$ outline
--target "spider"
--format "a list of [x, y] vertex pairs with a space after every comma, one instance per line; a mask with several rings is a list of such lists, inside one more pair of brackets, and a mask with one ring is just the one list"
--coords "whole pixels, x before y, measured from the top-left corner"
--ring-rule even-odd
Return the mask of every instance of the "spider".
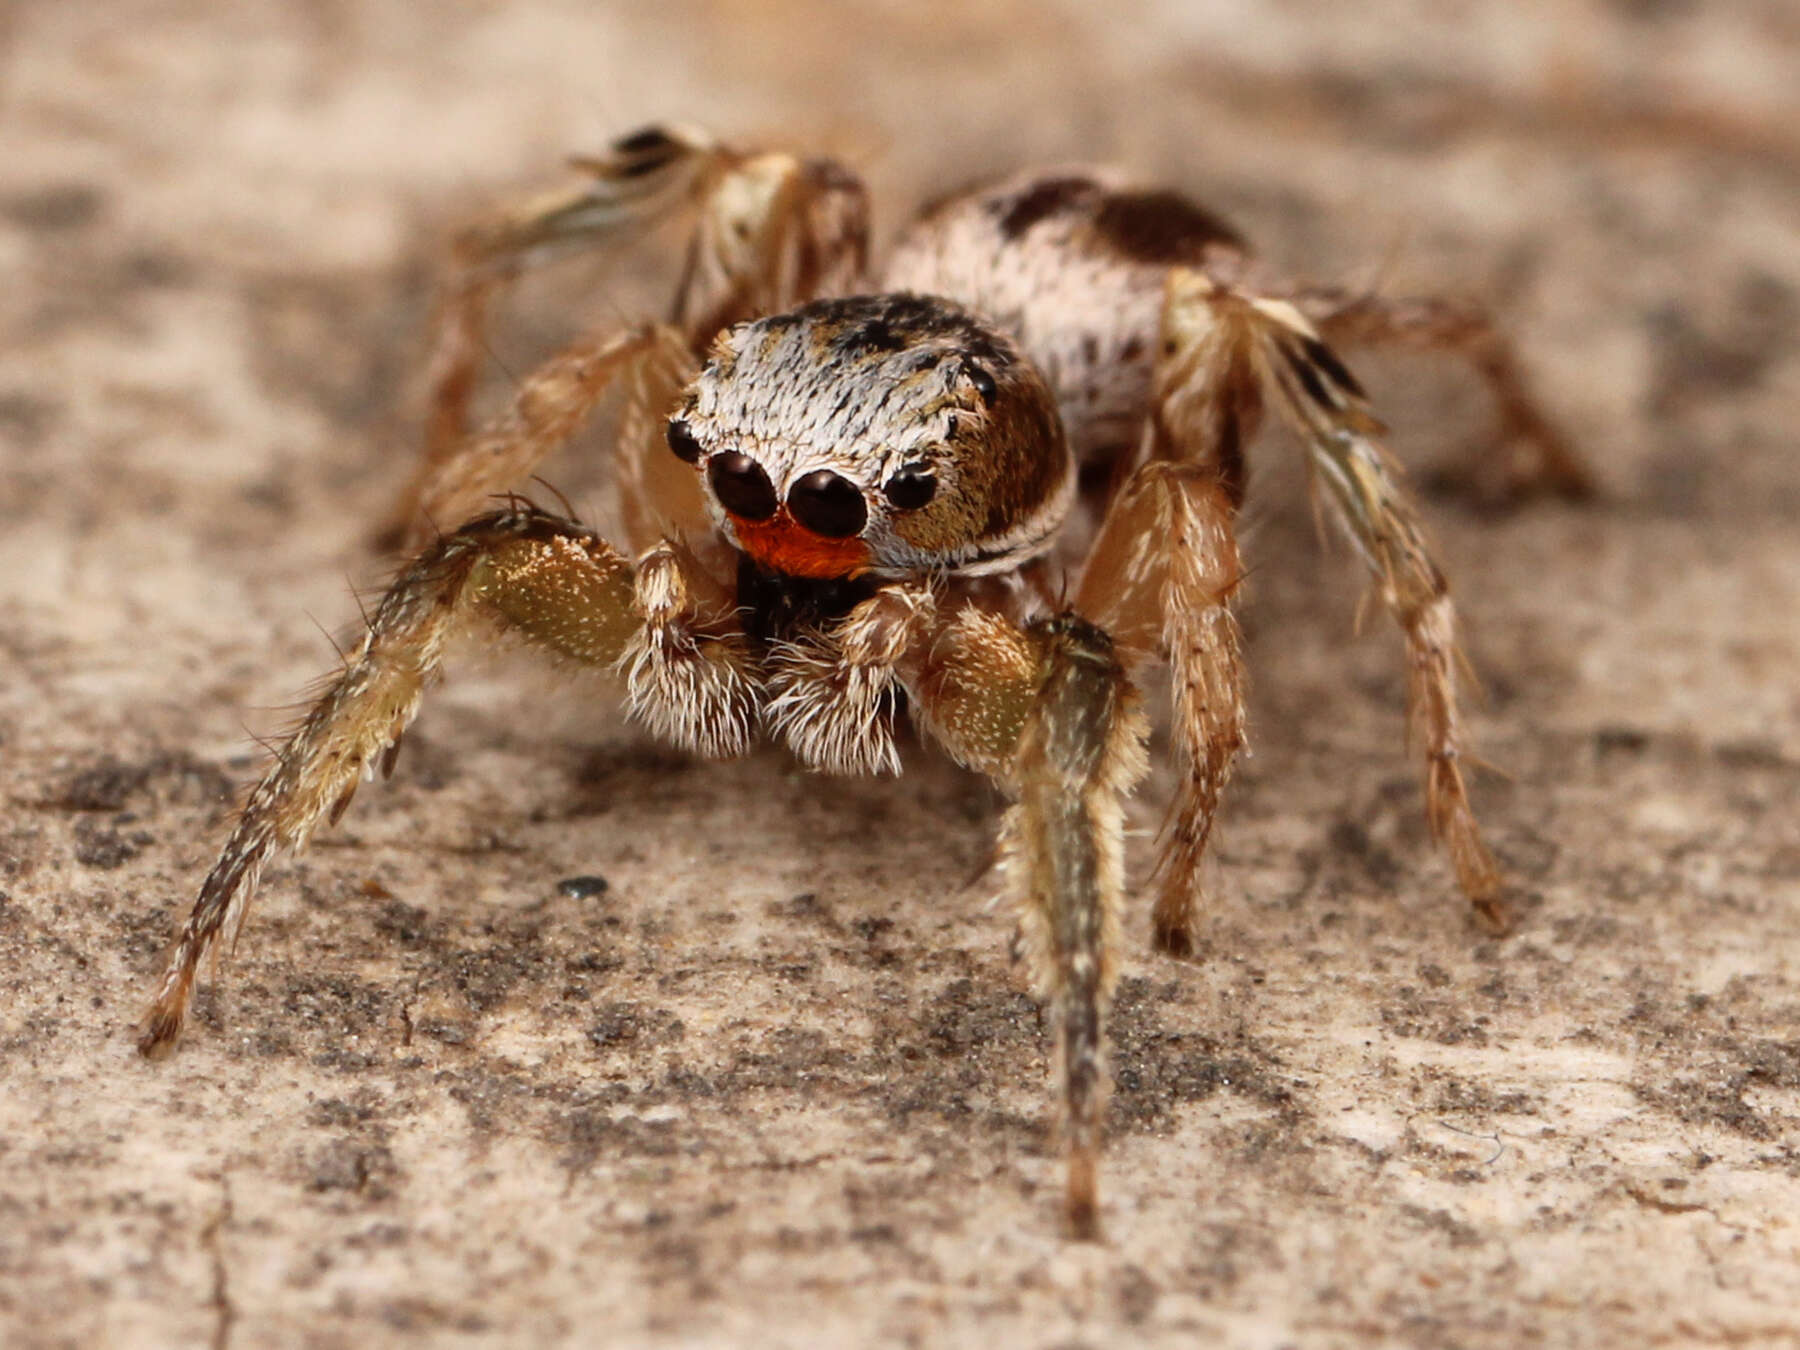
[[[1091, 168], [1041, 172], [952, 196], [926, 209], [879, 272], [870, 272], [866, 190], [835, 161], [731, 148], [693, 129], [650, 127], [617, 141], [567, 190], [510, 208], [460, 234], [436, 324], [425, 454], [403, 507], [411, 551], [350, 655], [254, 786], [174, 945], [137, 1044], [146, 1056], [169, 1051], [179, 1035], [201, 958], [225, 930], [237, 933], [264, 861], [342, 815], [362, 779], [391, 772], [403, 736], [454, 632], [484, 619], [540, 649], [619, 676], [629, 712], [655, 735], [701, 756], [735, 756], [766, 736], [821, 773], [898, 774], [897, 717], [1007, 792], [998, 854], [1053, 1032], [1070, 1233], [1099, 1234], [1098, 1166], [1107, 1082], [1104, 1037], [1123, 897], [1122, 801], [1148, 766], [1139, 684], [1158, 665], [1168, 668], [1179, 777], [1162, 837], [1150, 927], [1157, 950], [1191, 956], [1203, 900], [1199, 866], [1244, 732], [1243, 677], [1232, 605], [1242, 575], [1233, 524], [1245, 492], [1246, 450], [1270, 404], [1299, 433], [1315, 483], [1405, 637], [1412, 737], [1423, 755], [1429, 818], [1478, 917], [1503, 929], [1502, 881], [1464, 791], [1453, 602], [1363, 392], [1332, 342], [1448, 347], [1473, 362], [1497, 395], [1512, 486], [1583, 494], [1587, 473], [1531, 400], [1506, 344], [1478, 310], [1437, 300], [1394, 300], [1293, 284], [1264, 269], [1230, 225], [1182, 197]], [[651, 222], [684, 216], [694, 222], [669, 318], [577, 341], [527, 377], [508, 413], [472, 433], [469, 414], [491, 303], [523, 269], [564, 250], [613, 244]], [[626, 548], [511, 494], [620, 381], [629, 393], [615, 447]]]

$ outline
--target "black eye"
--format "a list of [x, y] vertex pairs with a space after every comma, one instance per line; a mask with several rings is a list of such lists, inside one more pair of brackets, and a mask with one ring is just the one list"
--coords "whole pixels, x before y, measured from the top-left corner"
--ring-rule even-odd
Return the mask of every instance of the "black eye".
[[886, 482], [883, 488], [884, 493], [890, 503], [899, 510], [916, 510], [926, 505], [934, 498], [937, 488], [937, 480], [930, 470], [922, 466], [909, 466], [903, 468]]
[[767, 519], [775, 514], [778, 503], [772, 484], [764, 469], [752, 459], [740, 453], [727, 452], [713, 455], [708, 462], [708, 475], [713, 492], [728, 512], [744, 520], [759, 521]]
[[984, 404], [991, 405], [997, 394], [997, 387], [993, 376], [983, 367], [973, 364], [967, 364], [964, 368], [965, 373], [973, 385]]
[[788, 509], [799, 523], [815, 533], [830, 538], [848, 538], [860, 533], [867, 521], [867, 506], [861, 492], [848, 480], [828, 470], [819, 470], [803, 476], [790, 489], [787, 500]]
[[691, 464], [698, 462], [701, 455], [701, 447], [685, 420], [676, 419], [669, 422], [666, 434], [669, 447], [677, 457]]

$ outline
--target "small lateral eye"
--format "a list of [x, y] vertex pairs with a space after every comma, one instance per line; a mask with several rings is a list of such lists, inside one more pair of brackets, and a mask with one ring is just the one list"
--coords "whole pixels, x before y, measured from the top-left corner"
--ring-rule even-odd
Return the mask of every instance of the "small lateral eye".
[[909, 466], [903, 468], [884, 483], [883, 490], [888, 500], [896, 509], [908, 511], [922, 508], [934, 498], [938, 486], [936, 476], [923, 466]]
[[997, 386], [993, 377], [986, 369], [973, 363], [965, 364], [964, 371], [985, 405], [991, 405], [997, 395]]
[[698, 463], [702, 453], [700, 444], [694, 436], [687, 422], [682, 419], [674, 419], [668, 423], [666, 435], [669, 447], [677, 457], [691, 464]]

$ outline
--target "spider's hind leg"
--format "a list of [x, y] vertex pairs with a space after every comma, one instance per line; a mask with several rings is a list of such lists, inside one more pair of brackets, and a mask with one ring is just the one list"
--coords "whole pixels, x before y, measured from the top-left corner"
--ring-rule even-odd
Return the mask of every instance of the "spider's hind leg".
[[1541, 494], [1586, 501], [1598, 490], [1592, 469], [1539, 404], [1510, 341], [1481, 306], [1468, 301], [1438, 297], [1386, 297], [1320, 289], [1300, 291], [1293, 299], [1327, 341], [1342, 345], [1389, 346], [1429, 352], [1448, 351], [1465, 360], [1489, 387], [1501, 418], [1500, 437], [1491, 459], [1483, 455], [1457, 474], [1457, 482], [1467, 481], [1483, 498], [1516, 501]]
[[[1466, 747], [1455, 687], [1462, 662], [1449, 588], [1397, 467], [1378, 438], [1381, 428], [1356, 381], [1301, 312], [1289, 302], [1227, 289], [1197, 271], [1175, 267], [1169, 275], [1163, 318], [1164, 356], [1157, 378], [1174, 386], [1158, 407], [1179, 406], [1172, 389], [1200, 387], [1226, 370], [1234, 381], [1252, 381], [1302, 437], [1314, 479], [1339, 525], [1372, 572], [1375, 590], [1403, 632], [1407, 654], [1410, 739], [1424, 754], [1429, 819], [1434, 836], [1447, 847], [1460, 884], [1478, 917], [1493, 931], [1503, 931], [1510, 922], [1501, 896], [1502, 878], [1473, 813], [1461, 770]], [[1241, 428], [1220, 419], [1235, 438]]]

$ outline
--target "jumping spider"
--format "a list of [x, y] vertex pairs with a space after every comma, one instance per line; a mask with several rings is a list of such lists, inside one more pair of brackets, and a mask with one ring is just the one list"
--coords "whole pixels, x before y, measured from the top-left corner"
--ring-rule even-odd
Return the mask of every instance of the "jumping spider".
[[[1330, 342], [1449, 347], [1475, 364], [1499, 398], [1512, 483], [1578, 495], [1588, 487], [1582, 466], [1533, 406], [1504, 342], [1478, 311], [1436, 300], [1391, 300], [1287, 283], [1255, 263], [1235, 230], [1184, 198], [1089, 169], [1025, 175], [929, 207], [878, 273], [869, 271], [865, 188], [833, 161], [731, 149], [691, 130], [648, 128], [579, 163], [581, 184], [464, 232], [436, 326], [427, 450], [404, 508], [413, 553], [367, 623], [365, 636], [257, 783], [177, 939], [138, 1044], [150, 1056], [176, 1042], [202, 955], [243, 917], [259, 870], [278, 846], [301, 847], [377, 768], [386, 776], [451, 634], [481, 617], [550, 652], [622, 676], [629, 711], [657, 735], [703, 756], [735, 756], [764, 734], [822, 773], [898, 773], [897, 714], [1010, 795], [999, 851], [1055, 1031], [1071, 1231], [1098, 1234], [1097, 1165], [1107, 1081], [1103, 1039], [1123, 899], [1121, 803], [1146, 768], [1146, 725], [1136, 683], [1159, 661], [1168, 667], [1181, 774], [1162, 839], [1151, 929], [1158, 951], [1191, 955], [1201, 898], [1200, 863], [1243, 732], [1242, 672], [1231, 605], [1241, 577], [1234, 523], [1245, 489], [1245, 453], [1269, 404], [1299, 433], [1316, 485], [1406, 639], [1411, 735], [1423, 754], [1429, 819], [1479, 917], [1503, 927], [1502, 882], [1464, 793], [1453, 605], [1363, 393]], [[467, 417], [491, 301], [525, 267], [566, 248], [599, 245], [680, 212], [696, 222], [669, 319], [577, 341], [526, 378], [509, 413], [471, 435]], [[629, 385], [615, 463], [627, 548], [508, 494], [580, 426], [612, 383]]]

